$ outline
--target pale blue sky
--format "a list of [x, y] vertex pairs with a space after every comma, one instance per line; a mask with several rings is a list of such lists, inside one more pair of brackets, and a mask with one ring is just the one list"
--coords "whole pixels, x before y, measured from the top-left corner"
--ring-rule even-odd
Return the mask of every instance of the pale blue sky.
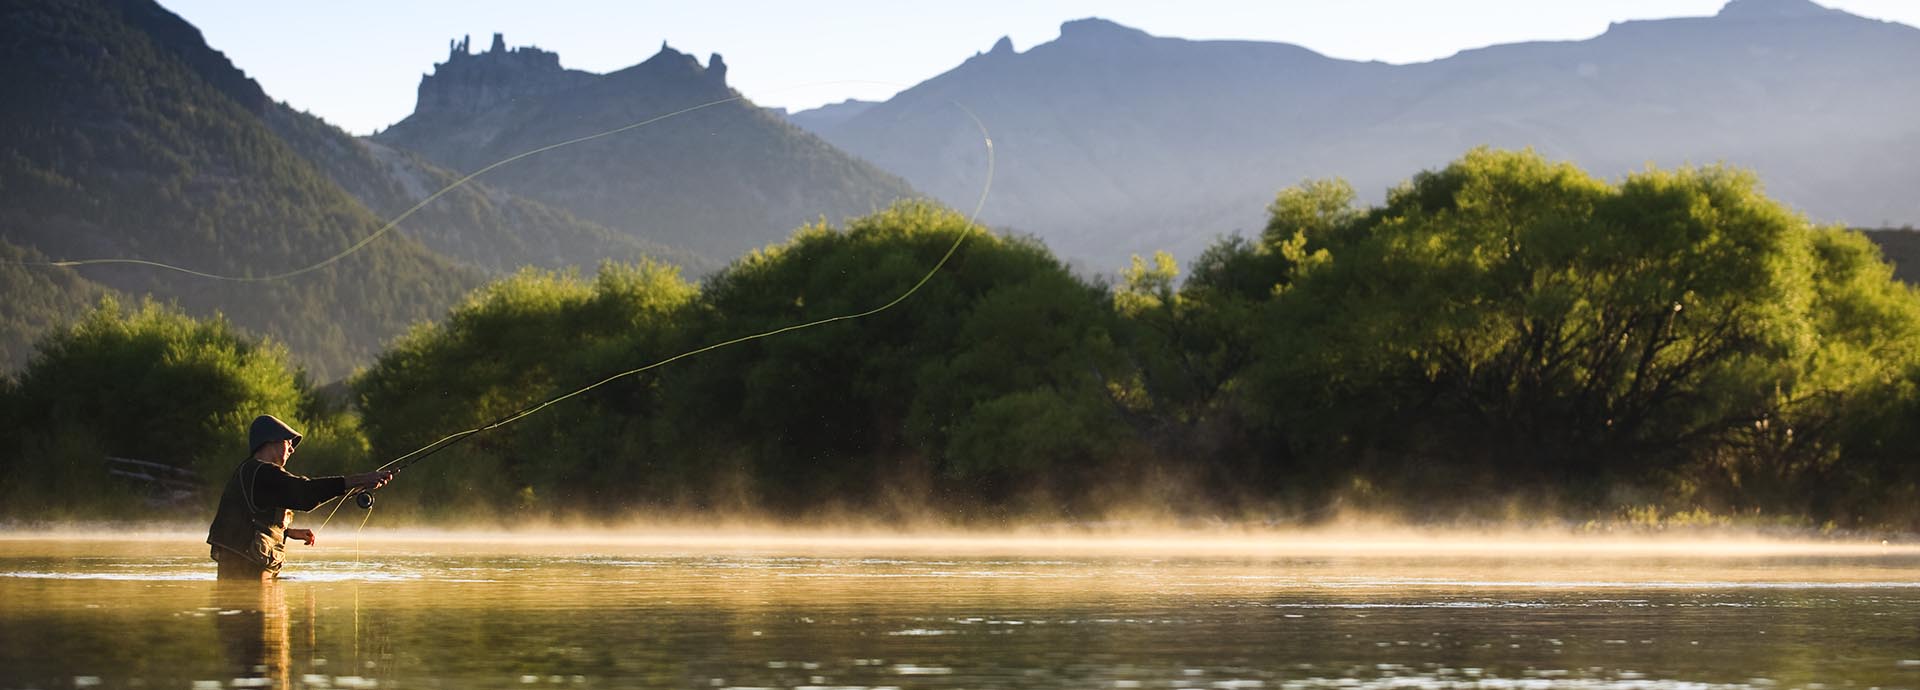
[[[327, 2], [234, 2], [230, 0], [159, 0], [202, 30], [208, 41], [261, 83], [269, 94], [360, 135], [389, 125], [411, 113], [420, 76], [445, 59], [449, 39], [471, 34], [474, 51], [484, 50], [494, 32], [504, 32], [509, 46], [535, 45], [558, 53], [566, 67], [606, 73], [655, 55], [662, 41], [703, 60], [716, 51], [729, 63], [729, 83], [760, 104], [801, 109], [849, 98], [877, 100], [948, 69], [1007, 35], [1021, 52], [1057, 37], [1061, 21], [1098, 15], [1157, 35], [1199, 39], [1246, 39], [1294, 43], [1337, 58], [1407, 63], [1442, 58], [1463, 49], [1528, 40], [1571, 40], [1596, 36], [1612, 21], [1714, 14], [1725, 0], [1105, 0], [983, 0], [972, 3], [866, 0], [832, 2], [651, 0], [622, 2], [470, 0], [331, 0]], [[1866, 16], [1920, 26], [1920, 0], [1822, 0], [1822, 4]]]

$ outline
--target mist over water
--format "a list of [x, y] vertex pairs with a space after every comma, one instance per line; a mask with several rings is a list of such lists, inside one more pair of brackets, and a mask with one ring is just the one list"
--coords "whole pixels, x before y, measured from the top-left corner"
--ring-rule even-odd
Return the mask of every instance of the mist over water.
[[0, 539], [0, 687], [554, 687], [1103, 687], [1107, 688], [1406, 687], [1910, 687], [1920, 683], [1920, 550], [1865, 542], [1798, 543], [1747, 538], [1642, 540], [1333, 532], [1241, 536], [1169, 533], [1072, 538], [1034, 534], [865, 534], [720, 530], [481, 533], [334, 529], [317, 548], [294, 547], [283, 581], [261, 587], [215, 583], [198, 534], [91, 535], [41, 533]]

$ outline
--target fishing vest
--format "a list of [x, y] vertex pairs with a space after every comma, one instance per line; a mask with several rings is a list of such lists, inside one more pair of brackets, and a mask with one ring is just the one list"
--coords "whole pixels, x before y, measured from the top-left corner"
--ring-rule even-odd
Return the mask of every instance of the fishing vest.
[[279, 572], [284, 562], [284, 534], [292, 519], [292, 511], [281, 507], [256, 505], [253, 499], [255, 480], [259, 472], [267, 468], [267, 463], [250, 458], [235, 470], [223, 492], [208, 537], [208, 544], [236, 553], [269, 572]]

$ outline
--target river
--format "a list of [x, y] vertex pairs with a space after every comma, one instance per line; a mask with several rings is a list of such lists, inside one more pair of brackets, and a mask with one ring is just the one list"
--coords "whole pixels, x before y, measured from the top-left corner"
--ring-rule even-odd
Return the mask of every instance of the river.
[[1044, 538], [763, 535], [736, 533], [425, 533], [337, 531], [318, 547], [295, 546], [283, 580], [267, 585], [216, 583], [198, 533], [0, 535], [0, 688], [628, 688], [1626, 688], [1920, 688], [1920, 550], [1873, 544], [1792, 545], [1767, 542], [1287, 537]]

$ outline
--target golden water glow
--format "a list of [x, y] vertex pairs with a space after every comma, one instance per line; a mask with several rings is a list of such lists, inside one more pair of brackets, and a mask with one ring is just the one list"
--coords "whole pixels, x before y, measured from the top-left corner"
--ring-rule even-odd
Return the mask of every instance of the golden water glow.
[[[406, 546], [416, 550], [462, 552], [491, 549], [554, 551], [597, 548], [724, 552], [749, 551], [789, 554], [899, 554], [1134, 556], [1148, 555], [1208, 557], [1367, 556], [1605, 557], [1638, 556], [1709, 558], [1780, 556], [1920, 556], [1920, 544], [1858, 537], [1824, 539], [1783, 537], [1745, 532], [1661, 534], [1573, 534], [1536, 529], [1481, 531], [1398, 528], [1334, 528], [1298, 530], [1228, 529], [1201, 530], [1063, 527], [1033, 527], [1000, 531], [775, 528], [760, 526], [710, 527], [669, 527], [632, 525], [594, 528], [538, 528], [507, 530], [358, 529], [338, 527], [319, 535], [321, 550], [351, 549], [355, 546]], [[0, 541], [133, 541], [158, 544], [202, 541], [205, 531], [176, 525], [136, 531], [78, 527], [0, 531]]]
[[0, 686], [50, 687], [33, 679], [102, 678], [103, 687], [184, 687], [205, 679], [231, 679], [227, 686], [298, 679], [309, 687], [522, 687], [559, 673], [589, 687], [1164, 687], [1361, 689], [1567, 686], [1593, 688], [1913, 687], [1912, 621], [1920, 610], [1920, 547], [1858, 538], [1786, 538], [1726, 531], [1688, 535], [1577, 535], [1568, 530], [1449, 531], [1350, 527], [1309, 530], [1038, 527], [993, 532], [640, 525], [483, 531], [379, 528], [328, 530], [316, 547], [290, 546], [284, 580], [231, 597], [220, 589], [196, 524], [136, 531], [71, 528], [0, 533], [0, 640]]

